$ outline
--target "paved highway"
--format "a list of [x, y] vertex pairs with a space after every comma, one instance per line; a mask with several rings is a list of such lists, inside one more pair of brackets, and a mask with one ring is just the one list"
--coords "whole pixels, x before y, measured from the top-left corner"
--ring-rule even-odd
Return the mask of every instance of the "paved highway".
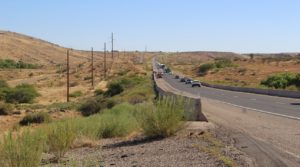
[[179, 90], [187, 92], [207, 98], [212, 99], [218, 100], [223, 102], [243, 108], [249, 109], [253, 109], [257, 111], [287, 117], [294, 119], [300, 120], [300, 99], [287, 98], [255, 94], [231, 91], [224, 90], [206, 87], [194, 87], [192, 88], [190, 84], [186, 84], [179, 81], [179, 79], [175, 79], [173, 75], [165, 74], [163, 79], [173, 87]]

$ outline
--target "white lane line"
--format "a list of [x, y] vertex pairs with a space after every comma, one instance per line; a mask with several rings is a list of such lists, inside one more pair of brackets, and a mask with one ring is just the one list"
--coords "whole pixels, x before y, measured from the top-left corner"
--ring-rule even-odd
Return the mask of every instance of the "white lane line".
[[255, 98], [251, 98], [253, 99], [249, 99], [255, 101], [257, 100]]
[[238, 98], [238, 96], [234, 96], [234, 98]]
[[[242, 106], [226, 102], [218, 100], [216, 100], [222, 103], [230, 105], [241, 108], [245, 109], [252, 110], [263, 113], [267, 114], [276, 115], [274, 116], [279, 116], [291, 119], [298, 120], [300, 121], [300, 118], [298, 117], [291, 116], [282, 114], [275, 113], [267, 111], [256, 109]], [[213, 100], [215, 100], [214, 98]]]
[[275, 102], [275, 103], [284, 105], [285, 104], [287, 103], [279, 102]]

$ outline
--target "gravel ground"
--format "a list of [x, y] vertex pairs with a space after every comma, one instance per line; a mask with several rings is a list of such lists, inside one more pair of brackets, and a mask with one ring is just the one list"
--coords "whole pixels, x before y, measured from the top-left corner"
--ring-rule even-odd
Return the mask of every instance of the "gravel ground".
[[[200, 167], [222, 167], [227, 165], [216, 156], [204, 152], [199, 149], [203, 146], [209, 146], [208, 142], [202, 139], [203, 132], [202, 130], [186, 129], [176, 134], [178, 135], [169, 138], [161, 139], [145, 139], [142, 135], [128, 140], [122, 139], [102, 139], [100, 145], [95, 147], [86, 147], [74, 149], [68, 152], [66, 155], [65, 161], [72, 159], [77, 162], [78, 166], [97, 166], [138, 167], [143, 166], [148, 167], [158, 167], [162, 166], [167, 167], [171, 167], [175, 166], [180, 167], [184, 167], [188, 166], [191, 167], [195, 166]], [[226, 146], [222, 149], [221, 154], [228, 156], [236, 162], [238, 166], [251, 166], [251, 160], [243, 153], [239, 151], [228, 142], [223, 139], [230, 141], [227, 135], [222, 138]], [[60, 166], [55, 164], [47, 165], [45, 166]], [[67, 166], [71, 166], [69, 161]], [[87, 164], [82, 165], [83, 161]], [[209, 133], [215, 134], [215, 131]], [[219, 136], [218, 134], [213, 136]]]

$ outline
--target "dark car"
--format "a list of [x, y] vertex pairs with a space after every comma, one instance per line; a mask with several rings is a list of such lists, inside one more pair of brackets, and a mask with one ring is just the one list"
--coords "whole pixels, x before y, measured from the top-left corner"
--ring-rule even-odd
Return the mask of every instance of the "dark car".
[[179, 79], [180, 77], [177, 75], [175, 75], [175, 79]]
[[186, 77], [185, 79], [184, 77], [180, 79], [180, 82], [185, 82], [186, 81]]
[[185, 84], [191, 84], [192, 82], [192, 80], [190, 79], [186, 79], [185, 82]]
[[201, 87], [202, 86], [200, 82], [198, 80], [194, 80], [194, 82], [193, 80], [191, 84], [193, 88], [194, 87], [196, 87], [194, 86]]

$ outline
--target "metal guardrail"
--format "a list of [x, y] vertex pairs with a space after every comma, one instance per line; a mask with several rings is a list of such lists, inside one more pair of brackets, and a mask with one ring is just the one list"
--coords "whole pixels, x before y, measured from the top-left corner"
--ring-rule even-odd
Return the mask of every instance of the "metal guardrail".
[[300, 98], [300, 91], [292, 91], [282, 90], [264, 89], [255, 88], [239, 87], [227, 86], [219, 85], [215, 85], [206, 83], [202, 83], [203, 86], [220, 89], [234, 91], [250, 93], [260, 94], [274, 96], [284, 97], [293, 98]]

